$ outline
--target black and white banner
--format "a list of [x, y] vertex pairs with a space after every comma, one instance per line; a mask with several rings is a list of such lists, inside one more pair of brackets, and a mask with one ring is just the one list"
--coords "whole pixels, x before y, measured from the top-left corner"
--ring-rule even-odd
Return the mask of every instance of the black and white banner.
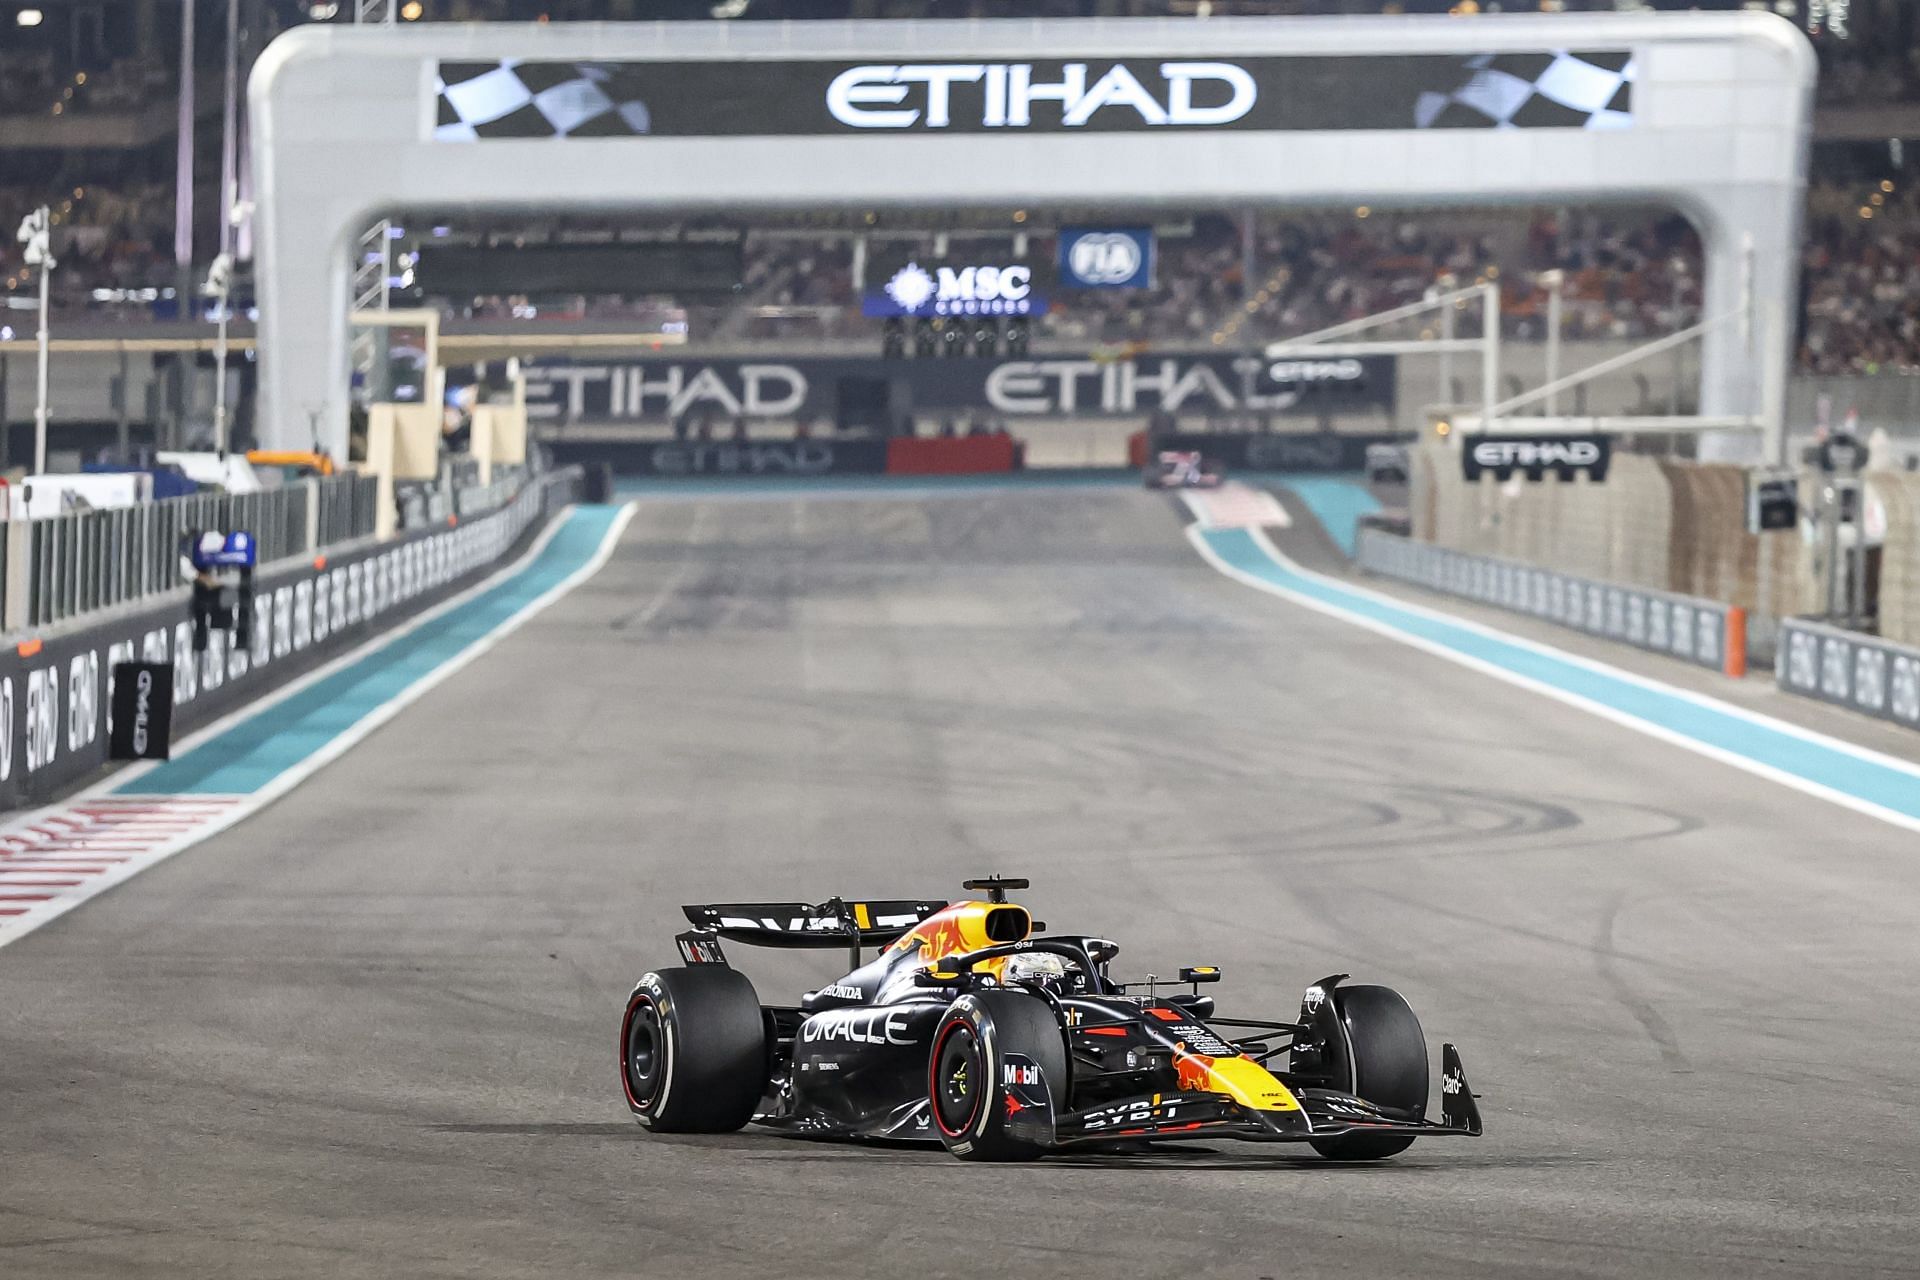
[[1605, 434], [1536, 436], [1470, 435], [1463, 440], [1462, 463], [1464, 480], [1475, 481], [1487, 473], [1504, 482], [1518, 472], [1531, 481], [1541, 481], [1549, 471], [1565, 482], [1581, 474], [1597, 484], [1606, 480], [1611, 458], [1611, 438]]
[[1442, 129], [1623, 129], [1633, 124], [1634, 57], [1628, 50], [1449, 54], [1171, 58], [1059, 57], [1013, 61], [883, 63], [840, 60], [621, 61], [513, 59], [437, 62], [431, 138], [451, 142], [663, 136], [771, 136], [1186, 131], [1329, 131]]
[[889, 402], [910, 413], [985, 411], [1008, 418], [1146, 414], [1157, 409], [1186, 414], [1391, 412], [1396, 397], [1394, 358], [1272, 361], [1256, 355], [1145, 355], [1114, 361], [1062, 357], [906, 359], [825, 358], [692, 360], [663, 357], [614, 362], [544, 362], [528, 372], [528, 409], [533, 422], [555, 427], [672, 421], [684, 418], [833, 419], [843, 390], [886, 384]]

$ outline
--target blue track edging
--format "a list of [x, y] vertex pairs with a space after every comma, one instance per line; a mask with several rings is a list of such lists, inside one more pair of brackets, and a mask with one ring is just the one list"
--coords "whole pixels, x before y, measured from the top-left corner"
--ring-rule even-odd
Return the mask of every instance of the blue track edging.
[[593, 559], [620, 508], [611, 506], [574, 507], [533, 561], [502, 581], [347, 666], [321, 678], [291, 696], [258, 711], [196, 746], [115, 788], [115, 794], [252, 794], [395, 698], [402, 691], [479, 640]]
[[1734, 763], [1920, 824], [1920, 766], [1838, 741], [1707, 698], [1636, 677], [1526, 641], [1414, 607], [1301, 570], [1270, 553], [1268, 546], [1248, 530], [1196, 530], [1193, 534], [1230, 574], [1253, 580], [1352, 620], [1507, 674], [1622, 721]]

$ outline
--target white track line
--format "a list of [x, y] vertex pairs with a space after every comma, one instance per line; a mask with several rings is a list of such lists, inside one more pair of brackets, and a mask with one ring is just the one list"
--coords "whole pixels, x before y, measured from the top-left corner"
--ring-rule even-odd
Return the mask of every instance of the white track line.
[[[11, 944], [159, 862], [224, 831], [260, 811], [391, 720], [395, 715], [474, 661], [604, 566], [633, 516], [635, 504], [627, 503], [615, 514], [592, 558], [440, 665], [426, 673], [310, 755], [286, 769], [255, 792], [245, 795], [113, 795], [114, 790], [156, 765], [132, 766], [90, 785], [63, 802], [19, 817], [0, 831], [0, 843], [19, 832], [40, 830], [43, 840], [68, 839], [97, 823], [117, 834], [125, 830], [117, 814], [137, 815], [165, 838], [103, 872], [92, 876], [17, 916], [0, 916], [0, 949]], [[265, 696], [238, 709], [182, 740], [181, 753], [294, 695], [318, 681], [377, 652], [529, 567], [565, 523], [561, 512], [520, 558], [465, 590]], [[39, 840], [19, 842], [12, 856], [30, 855]], [[33, 892], [30, 882], [8, 879], [15, 890]], [[13, 857], [0, 857], [2, 867]]]
[[[1920, 819], [1666, 728], [1571, 691], [1529, 677], [1334, 604], [1286, 588], [1227, 563], [1212, 549], [1199, 526], [1188, 526], [1187, 539], [1213, 568], [1242, 584], [1349, 623], [1481, 673], [1534, 692], [1670, 744], [1906, 830], [1920, 832]], [[1561, 661], [1873, 764], [1908, 774], [1920, 785], [1920, 770], [1913, 763], [1588, 658], [1444, 612], [1409, 602], [1304, 569], [1284, 554], [1259, 530], [1248, 534], [1281, 569], [1321, 584]]]

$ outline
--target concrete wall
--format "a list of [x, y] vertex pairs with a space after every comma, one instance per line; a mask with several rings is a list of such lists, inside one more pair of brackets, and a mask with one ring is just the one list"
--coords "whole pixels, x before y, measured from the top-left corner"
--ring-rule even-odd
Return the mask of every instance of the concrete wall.
[[1674, 589], [1669, 568], [1673, 503], [1669, 483], [1658, 461], [1616, 454], [1607, 482], [1514, 479], [1503, 483], [1488, 475], [1473, 483], [1463, 479], [1458, 452], [1445, 446], [1420, 447], [1413, 490], [1416, 535], [1452, 549], [1540, 564], [1583, 577], [1666, 590]]
[[1872, 493], [1885, 506], [1887, 525], [1879, 579], [1880, 634], [1884, 639], [1907, 645], [1920, 645], [1920, 475], [1901, 472], [1874, 472], [1868, 478]]
[[[1770, 650], [1777, 616], [1814, 611], [1819, 601], [1810, 552], [1797, 530], [1755, 537], [1745, 530], [1745, 475], [1741, 467], [1615, 454], [1606, 482], [1482, 478], [1470, 483], [1462, 477], [1459, 453], [1443, 444], [1416, 449], [1410, 496], [1415, 537], [1449, 548], [1522, 561], [1594, 579], [1714, 599], [1745, 608], [1751, 615], [1750, 637], [1762, 654]], [[1904, 584], [1915, 627], [1920, 629], [1920, 477], [1887, 476], [1900, 485], [1907, 550], [1896, 556], [1894, 534], [1889, 533], [1888, 569], [1912, 575]], [[1812, 498], [1812, 480], [1803, 480], [1803, 504]], [[1889, 578], [1883, 570], [1883, 603]]]

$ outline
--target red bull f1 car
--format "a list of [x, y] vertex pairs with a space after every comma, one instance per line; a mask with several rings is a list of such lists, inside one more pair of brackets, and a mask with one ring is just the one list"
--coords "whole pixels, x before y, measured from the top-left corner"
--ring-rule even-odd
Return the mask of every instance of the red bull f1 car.
[[[1109, 969], [1120, 948], [1103, 937], [1049, 933], [1006, 894], [1028, 881], [994, 878], [966, 882], [986, 896], [960, 901], [844, 901], [685, 906], [693, 928], [676, 939], [684, 964], [644, 974], [628, 999], [619, 1033], [623, 1095], [640, 1124], [659, 1132], [728, 1132], [754, 1123], [795, 1136], [937, 1141], [962, 1160], [1013, 1161], [1089, 1147], [1199, 1139], [1303, 1142], [1333, 1160], [1373, 1160], [1398, 1154], [1421, 1136], [1480, 1135], [1481, 1119], [1454, 1045], [1442, 1049], [1440, 1118], [1430, 1119], [1427, 1047], [1419, 1021], [1398, 992], [1329, 976], [1307, 988], [1295, 1021], [1219, 1017], [1201, 988], [1222, 976], [1213, 966], [1181, 969], [1177, 981], [1116, 982]], [[847, 947], [852, 971], [789, 1006], [762, 1004], [748, 978], [728, 965], [721, 941], [773, 947]]]

